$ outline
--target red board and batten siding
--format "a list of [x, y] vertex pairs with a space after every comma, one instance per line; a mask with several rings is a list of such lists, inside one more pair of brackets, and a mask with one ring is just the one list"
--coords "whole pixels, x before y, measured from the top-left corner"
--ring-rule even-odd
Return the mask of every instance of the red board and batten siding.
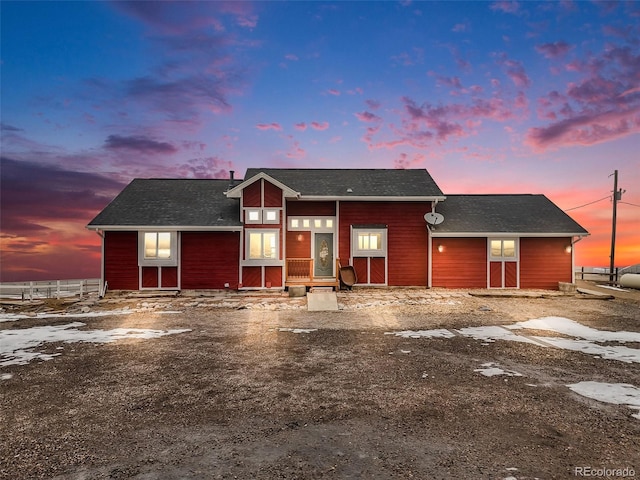
[[[342, 263], [346, 264], [351, 254], [351, 233], [350, 226], [354, 225], [377, 224], [387, 225], [387, 245], [388, 275], [387, 284], [391, 286], [427, 286], [427, 245], [428, 238], [424, 214], [432, 209], [429, 202], [340, 202], [339, 224], [339, 253]], [[373, 276], [371, 280], [380, 281], [381, 264], [378, 260], [371, 267]], [[359, 283], [362, 281], [358, 272]]]
[[572, 264], [571, 253], [566, 251], [566, 247], [571, 245], [571, 238], [520, 238], [520, 288], [551, 289], [555, 290], [559, 288], [558, 282], [572, 282]]
[[[458, 288], [486, 288], [487, 284], [487, 238], [433, 238], [432, 243], [432, 287]], [[441, 246], [442, 252], [438, 251]]]
[[139, 286], [138, 247], [138, 233], [135, 231], [116, 232], [112, 231], [104, 231], [104, 279], [108, 284], [108, 288], [112, 290], [137, 290]]
[[181, 232], [181, 289], [222, 289], [227, 282], [233, 289], [237, 286], [239, 274], [240, 236], [238, 232]]

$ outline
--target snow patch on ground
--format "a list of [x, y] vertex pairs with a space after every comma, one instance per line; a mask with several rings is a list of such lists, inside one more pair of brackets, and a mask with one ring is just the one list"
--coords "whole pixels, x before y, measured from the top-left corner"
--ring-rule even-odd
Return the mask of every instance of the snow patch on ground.
[[638, 413], [631, 415], [634, 417], [640, 419], [640, 388], [630, 384], [617, 383], [613, 384], [593, 381], [586, 381], [567, 385], [571, 390], [581, 395], [601, 402], [614, 404], [625, 405], [633, 409], [637, 409]]
[[384, 335], [393, 335], [402, 337], [407, 338], [451, 338], [455, 336], [454, 333], [446, 329], [435, 329], [433, 330], [420, 330], [416, 331], [412, 330], [408, 330], [396, 332], [385, 332]]
[[86, 323], [74, 322], [65, 325], [41, 326], [23, 329], [5, 330], [0, 330], [0, 367], [11, 365], [17, 365], [26, 364], [35, 359], [50, 360], [62, 353], [48, 354], [32, 350], [46, 343], [60, 342], [71, 343], [81, 342], [98, 343], [108, 343], [123, 339], [133, 338], [144, 339], [158, 338], [162, 336], [192, 331], [190, 329], [170, 330], [159, 330], [132, 328], [118, 328], [110, 330], [78, 330]]
[[300, 333], [308, 334], [316, 331], [319, 329], [311, 328], [313, 329], [293, 328], [288, 328], [282, 327], [284, 328], [278, 328], [278, 331], [283, 332], [289, 332], [297, 334], [302, 334]]
[[[621, 345], [602, 345], [598, 343], [611, 343], [640, 342], [640, 332], [618, 331], [605, 331], [586, 326], [568, 318], [558, 317], [544, 317], [510, 325], [470, 327], [450, 331], [445, 329], [423, 330], [414, 331], [410, 330], [394, 332], [385, 332], [385, 335], [393, 335], [408, 338], [451, 338], [457, 334], [485, 342], [494, 342], [498, 340], [513, 341], [533, 344], [542, 347], [552, 347], [581, 352], [605, 359], [610, 359], [630, 363], [640, 363], [640, 349], [632, 348]], [[567, 338], [539, 336], [527, 336], [517, 331], [525, 329], [545, 330], [562, 334], [576, 338]]]
[[524, 375], [517, 372], [509, 370], [505, 370], [496, 366], [496, 364], [492, 362], [481, 364], [481, 368], [477, 369], [474, 369], [474, 372], [478, 372], [485, 376], [490, 377], [498, 375], [515, 376], [519, 377]]

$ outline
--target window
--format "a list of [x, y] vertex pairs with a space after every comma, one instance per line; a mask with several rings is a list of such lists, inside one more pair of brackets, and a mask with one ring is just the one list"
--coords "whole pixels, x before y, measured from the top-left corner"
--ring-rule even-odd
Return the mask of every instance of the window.
[[247, 223], [258, 224], [262, 223], [262, 214], [261, 216], [262, 211], [259, 209], [246, 209], [245, 212], [245, 222]]
[[386, 228], [374, 229], [362, 229], [354, 228], [352, 244], [353, 256], [362, 256], [381, 257], [386, 256], [386, 248], [387, 232]]
[[279, 211], [277, 210], [264, 210], [263, 221], [263, 223], [268, 224], [274, 224], [279, 223]]
[[171, 233], [167, 232], [144, 232], [144, 259], [167, 259], [171, 258]]
[[172, 266], [177, 265], [178, 249], [177, 232], [141, 232], [138, 233], [138, 264], [145, 266]]
[[278, 259], [278, 233], [273, 231], [250, 231], [248, 237], [248, 258], [252, 260], [271, 259]]
[[333, 217], [322, 216], [312, 217], [295, 216], [297, 217], [288, 217], [288, 226], [289, 230], [312, 231], [317, 232], [321, 231], [330, 232], [334, 232], [335, 218]]
[[490, 241], [490, 256], [494, 258], [516, 258], [516, 241], [512, 239], [507, 240], [505, 239], [494, 239]]

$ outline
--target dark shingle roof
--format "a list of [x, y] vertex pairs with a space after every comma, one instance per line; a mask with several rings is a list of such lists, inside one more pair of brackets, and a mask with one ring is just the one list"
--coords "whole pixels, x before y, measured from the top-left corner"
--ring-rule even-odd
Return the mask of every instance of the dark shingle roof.
[[[302, 197], [309, 196], [344, 197], [440, 197], [444, 195], [429, 173], [423, 169], [291, 169], [251, 168], [246, 171], [245, 180], [248, 180], [262, 172], [294, 190], [301, 193]], [[349, 188], [353, 192], [346, 192]]]
[[240, 226], [239, 215], [239, 203], [237, 199], [229, 199], [223, 194], [229, 188], [229, 180], [205, 179], [135, 179], [99, 214], [89, 223], [88, 227], [107, 226], [185, 226], [218, 227]]
[[506, 233], [587, 235], [587, 231], [546, 197], [542, 195], [522, 194], [502, 194], [500, 195], [448, 195], [445, 201], [437, 204], [436, 212], [443, 214], [445, 218], [444, 222], [438, 225], [433, 229], [434, 233]]

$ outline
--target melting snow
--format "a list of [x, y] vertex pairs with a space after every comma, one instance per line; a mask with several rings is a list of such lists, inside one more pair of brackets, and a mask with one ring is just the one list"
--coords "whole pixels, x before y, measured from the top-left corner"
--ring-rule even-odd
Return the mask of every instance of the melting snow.
[[417, 330], [419, 331], [408, 330], [397, 332], [385, 332], [385, 335], [393, 335], [408, 338], [451, 338], [456, 335], [450, 331], [446, 329], [435, 329], [433, 330]]
[[[390, 332], [384, 334], [398, 336], [406, 338], [451, 338], [457, 334], [486, 342], [493, 342], [501, 340], [529, 343], [543, 347], [553, 347], [586, 353], [600, 358], [617, 360], [628, 363], [640, 363], [640, 349], [627, 347], [622, 345], [602, 345], [598, 343], [611, 342], [623, 343], [628, 342], [640, 342], [640, 332], [618, 331], [605, 331], [586, 326], [567, 318], [557, 317], [544, 317], [510, 325], [495, 326], [468, 327], [452, 331], [444, 329]], [[566, 338], [539, 336], [526, 336], [517, 332], [523, 329], [546, 330], [574, 337], [574, 339]]]
[[481, 364], [482, 368], [474, 369], [474, 372], [478, 372], [485, 376], [489, 377], [498, 375], [515, 376], [521, 376], [523, 375], [515, 371], [505, 370], [495, 366], [496, 364], [492, 362]]
[[314, 329], [290, 328], [286, 328], [282, 327], [284, 328], [279, 328], [278, 331], [283, 332], [289, 332], [297, 334], [304, 333], [306, 334], [317, 331], [319, 329]]
[[614, 384], [592, 381], [585, 381], [574, 384], [566, 385], [573, 391], [583, 396], [602, 402], [615, 404], [626, 405], [633, 409], [637, 409], [638, 413], [631, 415], [634, 417], [640, 419], [640, 388], [627, 384], [618, 383]]
[[86, 326], [81, 322], [75, 322], [63, 325], [31, 327], [26, 329], [0, 330], [0, 367], [19, 364], [25, 364], [34, 359], [49, 360], [62, 353], [48, 354], [32, 350], [45, 343], [58, 342], [73, 343], [77, 342], [108, 343], [121, 339], [132, 338], [149, 339], [163, 336], [191, 331], [190, 329], [172, 330], [157, 330], [133, 328], [118, 328], [110, 330], [78, 330], [79, 327]]

